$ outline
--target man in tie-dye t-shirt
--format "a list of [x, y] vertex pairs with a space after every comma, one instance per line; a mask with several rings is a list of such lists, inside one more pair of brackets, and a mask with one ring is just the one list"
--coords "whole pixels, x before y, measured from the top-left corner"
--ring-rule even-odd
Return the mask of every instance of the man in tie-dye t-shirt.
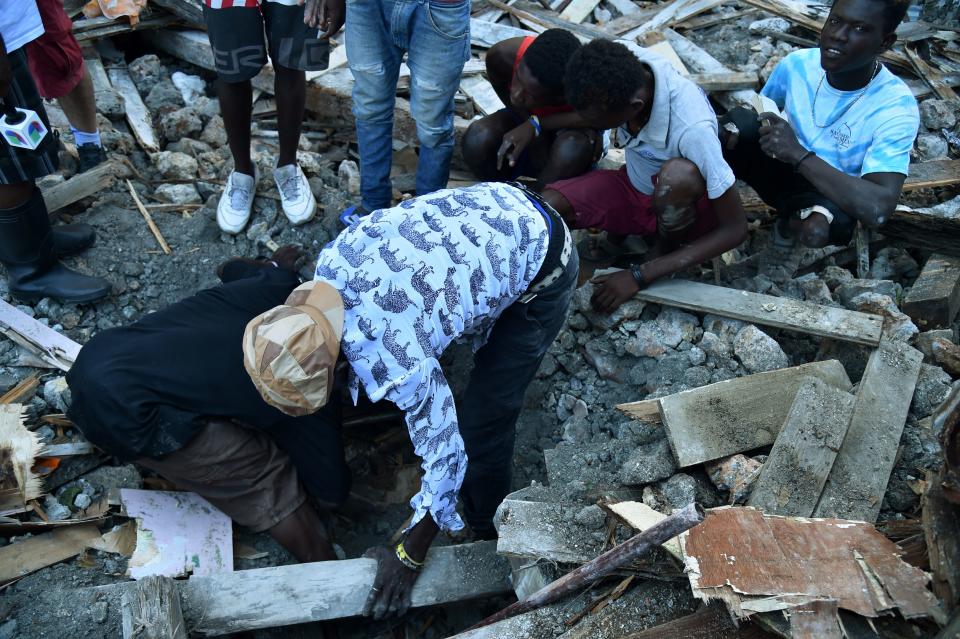
[[764, 201], [778, 211], [775, 240], [778, 246], [791, 246], [797, 239], [807, 247], [849, 243], [857, 221], [870, 228], [882, 225], [894, 211], [908, 170], [910, 151], [919, 128], [918, 104], [906, 84], [885, 68], [879, 58], [896, 40], [895, 29], [905, 15], [909, 0], [836, 0], [821, 31], [819, 48], [795, 51], [778, 64], [760, 94], [774, 101], [782, 115], [737, 108], [724, 117], [725, 157], [737, 176], [755, 189]]

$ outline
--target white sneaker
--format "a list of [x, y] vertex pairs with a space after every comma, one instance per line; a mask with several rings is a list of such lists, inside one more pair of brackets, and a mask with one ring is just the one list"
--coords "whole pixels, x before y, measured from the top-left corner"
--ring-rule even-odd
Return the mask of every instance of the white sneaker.
[[305, 223], [314, 217], [316, 210], [316, 201], [305, 176], [298, 164], [292, 164], [280, 167], [274, 169], [274, 178], [280, 194], [283, 211], [292, 224], [297, 225]]
[[257, 177], [255, 167], [253, 176], [231, 171], [217, 207], [217, 221], [221, 230], [229, 234], [236, 234], [242, 231], [249, 220], [254, 200]]

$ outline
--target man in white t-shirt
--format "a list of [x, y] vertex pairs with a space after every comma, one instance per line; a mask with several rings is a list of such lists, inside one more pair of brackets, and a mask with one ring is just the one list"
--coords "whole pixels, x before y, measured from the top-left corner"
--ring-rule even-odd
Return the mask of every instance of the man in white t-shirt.
[[609, 313], [649, 283], [719, 255], [739, 245], [746, 237], [746, 218], [731, 169], [726, 163], [717, 135], [717, 118], [704, 92], [691, 81], [681, 76], [666, 60], [631, 43], [596, 40], [580, 48], [569, 61], [564, 81], [568, 101], [592, 129], [617, 129], [617, 143], [626, 150], [626, 166], [619, 170], [596, 170], [581, 176], [548, 184], [543, 196], [573, 228], [600, 228], [612, 235], [642, 235], [656, 243], [646, 260], [616, 274], [595, 278], [594, 307]]
[[34, 0], [0, 2], [0, 98], [8, 108], [18, 108], [36, 112], [49, 131], [35, 150], [10, 145], [4, 137], [0, 145], [0, 261], [6, 269], [10, 292], [20, 300], [35, 301], [49, 297], [72, 303], [91, 302], [108, 295], [112, 286], [105, 280], [76, 273], [59, 262], [58, 256], [76, 253], [88, 248], [94, 241], [93, 229], [85, 225], [61, 225], [52, 229], [44, 199], [35, 184], [36, 179], [52, 173], [57, 169], [59, 144], [44, 110], [43, 103], [29, 69], [25, 46], [45, 32], [41, 17]]
[[920, 126], [916, 101], [907, 85], [883, 66], [878, 57], [896, 41], [895, 28], [903, 20], [909, 0], [836, 0], [821, 32], [820, 48], [795, 51], [778, 64], [761, 92], [783, 110], [783, 117], [768, 112], [759, 117], [753, 109], [735, 108], [723, 118], [738, 130], [726, 140], [725, 155], [737, 176], [752, 186], [764, 201], [779, 212], [774, 243], [787, 248], [797, 242], [810, 247], [849, 243], [857, 221], [869, 227], [881, 226], [895, 210], [909, 166], [909, 154]]

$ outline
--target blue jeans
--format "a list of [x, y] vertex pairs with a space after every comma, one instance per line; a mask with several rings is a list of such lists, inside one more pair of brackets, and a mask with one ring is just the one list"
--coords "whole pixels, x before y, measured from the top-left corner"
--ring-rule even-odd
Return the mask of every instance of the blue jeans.
[[411, 111], [416, 124], [420, 147], [416, 181], [417, 195], [423, 195], [446, 187], [454, 142], [453, 120], [454, 100], [463, 66], [470, 53], [469, 21], [470, 15], [470, 0], [447, 2], [433, 0], [346, 0], [346, 45], [350, 68], [354, 78], [353, 104], [360, 158], [362, 204], [367, 211], [390, 206], [392, 197], [390, 177], [395, 97], [400, 65], [404, 52], [408, 53], [407, 63], [411, 71]]
[[494, 325], [487, 343], [476, 353], [474, 369], [463, 399], [458, 409], [459, 427], [469, 462], [461, 491], [466, 521], [475, 532], [482, 535], [490, 535], [493, 530], [492, 522], [496, 509], [512, 488], [512, 469], [516, 423], [522, 409], [525, 393], [543, 358], [565, 321], [570, 300], [578, 278], [579, 260], [575, 247], [563, 275], [526, 304], [518, 302], [507, 308]]

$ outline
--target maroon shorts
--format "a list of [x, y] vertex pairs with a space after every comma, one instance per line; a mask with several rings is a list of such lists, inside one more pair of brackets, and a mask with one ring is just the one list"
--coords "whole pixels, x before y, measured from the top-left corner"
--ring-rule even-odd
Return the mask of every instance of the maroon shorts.
[[[598, 228], [614, 234], [649, 236], [657, 234], [657, 218], [653, 206], [653, 197], [639, 192], [631, 183], [625, 166], [617, 170], [595, 170], [574, 178], [554, 182], [546, 187], [560, 192], [570, 204], [575, 212], [574, 228]], [[696, 222], [683, 231], [680, 240], [691, 241], [717, 228], [717, 219], [709, 199], [705, 194], [696, 204]], [[651, 180], [656, 184], [656, 176]]]
[[68, 94], [78, 84], [84, 73], [84, 62], [80, 46], [72, 33], [72, 22], [64, 11], [62, 0], [36, 0], [45, 31], [43, 35], [26, 45], [29, 67], [40, 94], [44, 99], [55, 99]]

